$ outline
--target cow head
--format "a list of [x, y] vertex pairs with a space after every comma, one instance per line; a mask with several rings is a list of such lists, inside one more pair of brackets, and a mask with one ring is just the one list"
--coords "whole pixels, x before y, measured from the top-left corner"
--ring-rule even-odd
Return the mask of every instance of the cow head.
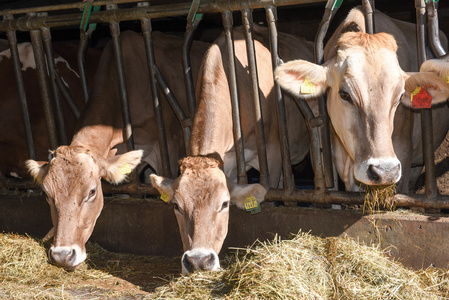
[[[394, 116], [397, 108], [400, 103], [411, 106], [410, 95], [416, 86], [427, 86], [427, 90], [432, 97], [434, 102], [442, 100], [443, 81], [433, 74], [412, 73], [406, 73], [400, 68], [396, 52], [397, 46], [393, 36], [385, 33], [380, 33], [372, 35], [360, 32], [348, 32], [342, 34], [337, 44], [336, 55], [322, 66], [301, 60], [292, 61], [278, 67], [275, 73], [277, 82], [285, 89], [294, 95], [307, 98], [316, 97], [328, 90], [327, 105], [329, 115], [334, 132], [343, 147], [346, 154], [354, 164], [353, 178], [366, 185], [388, 185], [398, 182], [401, 176], [401, 165], [393, 149], [392, 137]], [[345, 183], [348, 187], [347, 179], [342, 178]]]
[[232, 202], [240, 208], [244, 208], [244, 202], [247, 197], [255, 197], [259, 203], [263, 201], [266, 193], [265, 188], [258, 184], [236, 184], [230, 181], [223, 172], [221, 159], [203, 156], [185, 157], [180, 163], [181, 174], [175, 181], [155, 175], [151, 175], [152, 185], [158, 189], [164, 199], [173, 204], [181, 235], [184, 252], [181, 262], [183, 275], [198, 270], [216, 270], [220, 268], [219, 260], [217, 255], [220, 251], [227, 233], [229, 216], [229, 207]]
[[117, 184], [126, 179], [128, 173], [135, 168], [141, 159], [142, 150], [133, 151], [107, 159], [98, 156], [82, 146], [62, 146], [50, 154], [50, 161], [46, 163], [30, 160], [26, 162], [29, 171], [36, 181], [42, 185], [42, 189], [45, 193], [51, 209], [54, 236], [53, 243], [49, 251], [49, 259], [57, 265], [69, 269], [74, 269], [85, 260], [86, 256], [85, 244], [92, 233], [94, 226], [103, 206], [103, 197], [101, 183], [102, 178], [111, 183]]

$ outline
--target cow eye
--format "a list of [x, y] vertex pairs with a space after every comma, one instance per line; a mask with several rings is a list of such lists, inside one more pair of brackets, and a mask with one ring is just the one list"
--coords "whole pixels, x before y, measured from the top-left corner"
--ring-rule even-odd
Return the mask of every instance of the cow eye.
[[96, 188], [92, 189], [89, 191], [89, 193], [87, 199], [90, 199], [95, 196], [96, 192]]
[[221, 211], [229, 207], [229, 201], [225, 201], [225, 203], [224, 201], [220, 210]]
[[352, 101], [351, 97], [349, 93], [344, 91], [339, 91], [339, 94], [342, 99], [346, 101], [350, 102]]
[[174, 210], [178, 212], [180, 212], [179, 205], [176, 203], [174, 203]]

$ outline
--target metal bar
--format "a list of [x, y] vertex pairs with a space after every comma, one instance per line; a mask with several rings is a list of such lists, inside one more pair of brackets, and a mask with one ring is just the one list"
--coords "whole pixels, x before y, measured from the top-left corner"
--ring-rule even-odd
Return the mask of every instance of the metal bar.
[[68, 142], [66, 131], [65, 122], [63, 114], [59, 95], [56, 80], [56, 68], [53, 53], [51, 41], [51, 36], [50, 29], [43, 27], [41, 30], [42, 38], [47, 60], [46, 59], [50, 78], [50, 85], [52, 89], [56, 119], [58, 126], [59, 140], [60, 144], [68, 145]]
[[78, 51], [77, 56], [77, 61], [80, 78], [83, 91], [84, 102], [87, 103], [89, 95], [88, 94], [88, 83], [86, 73], [86, 66], [85, 57], [87, 49], [89, 37], [89, 33], [83, 30], [80, 30], [80, 39]]
[[44, 112], [49, 138], [49, 142], [51, 149], [56, 149], [58, 145], [53, 110], [51, 102], [51, 98], [47, 76], [47, 66], [45, 60], [42, 41], [41, 34], [41, 30], [31, 30], [30, 33], [35, 59], [38, 78], [41, 94]]
[[36, 155], [32, 132], [30, 119], [25, 90], [23, 78], [22, 76], [20, 60], [17, 46], [17, 42], [16, 33], [13, 31], [7, 31], [7, 37], [9, 42], [11, 54], [11, 57], [14, 69], [14, 73], [17, 85], [18, 91], [19, 100], [21, 107], [26, 140], [27, 144], [28, 154], [31, 159], [36, 159]]
[[429, 34], [428, 40], [435, 57], [440, 57], [445, 55], [446, 51], [442, 45], [440, 39], [439, 33], [438, 14], [438, 3], [431, 1], [427, 1], [426, 6], [427, 15], [428, 31], [428, 36]]
[[190, 127], [192, 122], [192, 118], [187, 118], [185, 114], [175, 96], [170, 89], [165, 79], [159, 69], [155, 63], [154, 68], [157, 83], [160, 89], [164, 94], [168, 102], [175, 113], [181, 125], [183, 132], [184, 142], [184, 146], [187, 154], [188, 150], [188, 142], [190, 135]]
[[129, 106], [127, 95], [126, 84], [124, 73], [123, 57], [122, 55], [120, 41], [120, 30], [118, 21], [109, 23], [113, 44], [115, 60], [117, 67], [117, 75], [119, 83], [120, 97], [124, 127], [124, 134], [128, 150], [134, 150], [134, 140], [133, 136]]
[[254, 39], [252, 35], [253, 27], [252, 13], [250, 9], [242, 9], [242, 22], [244, 29], [248, 62], [249, 73], [251, 85], [251, 97], [253, 101], [254, 108], [256, 144], [257, 144], [259, 165], [260, 179], [260, 183], [265, 187], [269, 188], [269, 175], [266, 144], [264, 131], [263, 116], [262, 117], [259, 89], [258, 74], [255, 53]]
[[[191, 3], [187, 2], [188, 3], [172, 4], [144, 7], [139, 7], [107, 11], [91, 12], [89, 23], [104, 23], [124, 21], [138, 20], [142, 18], [154, 18], [171, 17], [188, 14]], [[0, 31], [17, 30], [25, 31], [37, 29], [43, 27], [51, 28], [52, 27], [75, 26], [79, 26], [82, 18], [82, 13], [72, 13], [74, 14], [55, 15], [43, 17], [31, 16], [20, 17], [16, 20], [4, 20], [0, 22]], [[225, 10], [230, 11], [238, 11], [242, 9], [242, 5], [240, 0], [223, 1], [221, 0], [202, 0], [197, 13], [219, 13]], [[276, 6], [317, 3], [324, 2], [323, 0], [276, 0]], [[262, 8], [273, 4], [273, 0], [248, 0], [244, 6], [253, 9]], [[95, 1], [93, 6], [110, 4], [110, 1]], [[11, 14], [11, 11], [4, 11], [3, 14]], [[80, 2], [79, 9], [85, 6]]]
[[244, 152], [243, 137], [240, 118], [238, 91], [234, 51], [234, 47], [232, 31], [233, 27], [232, 12], [228, 11], [223, 11], [222, 16], [223, 24], [226, 41], [227, 56], [229, 65], [228, 66], [228, 79], [230, 91], [232, 109], [233, 129], [234, 142], [237, 162], [237, 174], [239, 184], [247, 183], [247, 179], [246, 172]]
[[[313, 113], [305, 99], [294, 98], [297, 104], [306, 119], [310, 135], [311, 151], [311, 159], [314, 172], [314, 176], [315, 190], [317, 194], [324, 193], [326, 189], [326, 184], [320, 152], [321, 152], [320, 145], [320, 134], [317, 126], [323, 126], [325, 123], [325, 118], [321, 117], [315, 118]], [[316, 123], [315, 127], [313, 123]]]
[[[434, 159], [433, 139], [432, 120], [432, 109], [421, 109], [422, 135], [423, 153], [425, 168], [425, 181], [426, 197], [428, 201], [436, 201], [437, 191], [438, 193], [436, 181]], [[426, 60], [425, 41], [425, 7], [424, 0], [415, 0], [417, 27], [418, 58], [419, 66]]]
[[[279, 124], [278, 123], [280, 140], [284, 182], [284, 189], [290, 191], [295, 189], [295, 185], [292, 171], [287, 129], [286, 124], [285, 105], [280, 86], [274, 80], [275, 84], [274, 88], [277, 101], [277, 109]], [[270, 46], [273, 70], [279, 65], [278, 38], [276, 24], [277, 15], [275, 7], [269, 5], [266, 9], [266, 15], [269, 31]]]
[[55, 73], [55, 78], [59, 93], [60, 92], [61, 93], [69, 107], [76, 119], [78, 119], [80, 115], [80, 110], [76, 104], [75, 103], [67, 87], [61, 78], [61, 77], [57, 71], [57, 69]]
[[[322, 153], [323, 165], [326, 183], [326, 188], [334, 188], [334, 174], [332, 160], [332, 153], [330, 137], [330, 126], [326, 103], [326, 96], [324, 95], [318, 98], [318, 102], [319, 114], [325, 118], [325, 124], [320, 129], [320, 138], [322, 149]], [[324, 64], [324, 39], [327, 33], [331, 19], [338, 9], [336, 5], [337, 0], [330, 0], [327, 4], [315, 38], [314, 49], [314, 53], [315, 63], [320, 64]]]
[[182, 50], [182, 59], [184, 74], [184, 78], [186, 89], [186, 94], [188, 102], [189, 113], [189, 117], [193, 117], [195, 110], [196, 101], [195, 100], [195, 94], [194, 83], [191, 66], [190, 55], [190, 51], [192, 44], [195, 31], [201, 19], [196, 19], [192, 22], [188, 22], [186, 29]]
[[148, 68], [154, 108], [158, 133], [158, 139], [160, 150], [161, 160], [163, 172], [163, 176], [171, 178], [172, 177], [169, 158], [168, 153], [168, 147], [164, 122], [162, 109], [158, 93], [156, 82], [155, 60], [154, 53], [153, 43], [151, 35], [152, 33], [151, 20], [146, 18], [142, 18], [141, 23], [142, 31], [145, 43], [146, 49]]
[[374, 21], [373, 17], [374, 5], [374, 0], [362, 0], [362, 8], [365, 18], [365, 29], [366, 33], [373, 34], [374, 32]]

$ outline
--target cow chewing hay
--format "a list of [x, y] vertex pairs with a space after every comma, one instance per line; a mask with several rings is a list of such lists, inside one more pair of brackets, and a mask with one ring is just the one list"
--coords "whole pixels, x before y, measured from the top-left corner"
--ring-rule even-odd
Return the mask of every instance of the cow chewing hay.
[[367, 213], [371, 214], [382, 209], [385, 209], [389, 211], [393, 211], [395, 209], [395, 205], [394, 196], [396, 192], [396, 184], [391, 185], [369, 186], [365, 186], [365, 195], [364, 200], [363, 213]]

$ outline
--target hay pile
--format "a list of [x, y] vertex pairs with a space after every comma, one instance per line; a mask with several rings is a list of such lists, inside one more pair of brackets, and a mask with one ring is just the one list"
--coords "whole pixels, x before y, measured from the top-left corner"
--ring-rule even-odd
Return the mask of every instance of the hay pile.
[[148, 299], [444, 299], [449, 296], [449, 272], [434, 269], [418, 272], [414, 272], [391, 260], [381, 251], [375, 247], [362, 246], [349, 238], [320, 238], [308, 234], [300, 233], [291, 240], [282, 240], [276, 239], [272, 242], [258, 243], [249, 249], [240, 249], [225, 270], [217, 272], [200, 272], [176, 279], [164, 286], [157, 288], [155, 293], [148, 296]]

